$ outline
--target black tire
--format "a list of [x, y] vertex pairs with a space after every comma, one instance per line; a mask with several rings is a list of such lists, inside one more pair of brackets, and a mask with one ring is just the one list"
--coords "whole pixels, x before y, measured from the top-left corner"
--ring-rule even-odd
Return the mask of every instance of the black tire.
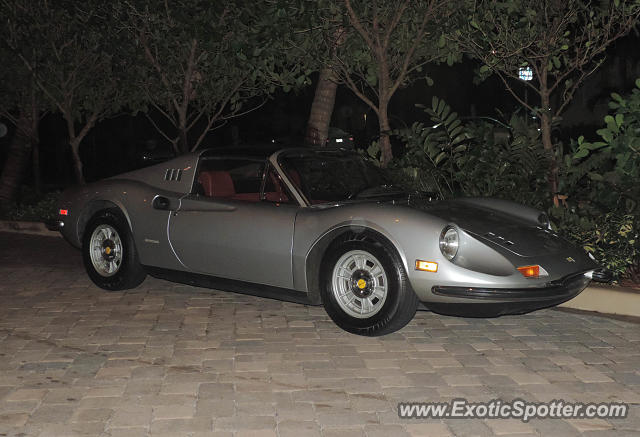
[[[415, 315], [419, 302], [409, 283], [403, 264], [394, 249], [383, 244], [372, 237], [365, 238], [361, 235], [346, 235], [339, 238], [328, 247], [323, 260], [320, 271], [321, 294], [324, 307], [331, 319], [341, 328], [354, 334], [366, 336], [380, 336], [394, 332], [405, 326]], [[333, 273], [337, 263], [345, 256], [354, 251], [363, 251], [373, 256], [379, 261], [387, 279], [387, 286], [386, 297], [378, 311], [369, 317], [361, 318], [354, 317], [341, 307], [334, 292]]]
[[[139, 260], [128, 222], [120, 211], [116, 208], [99, 211], [90, 219], [85, 228], [82, 247], [84, 265], [88, 275], [98, 287], [111, 291], [124, 290], [134, 288], [141, 284], [146, 277], [146, 273]], [[92, 236], [97, 229], [105, 226], [115, 230], [121, 246], [121, 256], [117, 265], [109, 275], [101, 274], [92, 260], [90, 245]]]

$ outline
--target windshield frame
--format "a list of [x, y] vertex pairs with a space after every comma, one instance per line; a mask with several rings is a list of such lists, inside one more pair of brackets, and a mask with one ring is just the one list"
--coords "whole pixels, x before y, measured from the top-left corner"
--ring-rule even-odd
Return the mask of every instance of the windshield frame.
[[[316, 157], [322, 159], [327, 157], [334, 158], [355, 159], [359, 161], [364, 165], [374, 165], [369, 163], [359, 154], [355, 152], [342, 149], [330, 149], [332, 148], [323, 149], [295, 148], [297, 149], [284, 149], [273, 154], [269, 159], [272, 163], [290, 190], [299, 200], [301, 206], [306, 207], [320, 207], [348, 202], [354, 202], [371, 201], [375, 199], [380, 200], [380, 197], [373, 197], [363, 198], [349, 197], [337, 200], [332, 200], [321, 203], [313, 203], [308, 197], [302, 187], [298, 187], [285, 170], [287, 159], [298, 158], [312, 158]], [[380, 172], [382, 180], [386, 179], [384, 173]], [[351, 193], [354, 195], [358, 193]]]

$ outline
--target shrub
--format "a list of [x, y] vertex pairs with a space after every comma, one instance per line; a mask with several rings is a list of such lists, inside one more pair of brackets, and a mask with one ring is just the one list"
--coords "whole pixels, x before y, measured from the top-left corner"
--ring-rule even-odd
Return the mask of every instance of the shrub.
[[530, 123], [527, 118], [514, 114], [509, 121], [506, 132], [496, 136], [498, 124], [484, 119], [463, 123], [445, 102], [434, 96], [431, 106], [423, 108], [430, 121], [426, 123], [414, 123], [409, 129], [394, 132], [405, 144], [405, 153], [394, 161], [391, 166], [396, 179], [415, 190], [437, 192], [442, 199], [457, 195], [501, 197], [548, 211], [556, 229], [594, 255], [599, 262], [620, 277], [637, 275], [640, 271], [640, 217], [640, 78], [632, 93], [624, 97], [614, 93], [610, 105], [613, 113], [605, 117], [605, 127], [597, 131], [602, 140], [590, 143], [582, 137], [571, 143], [569, 150], [560, 161], [561, 190], [565, 203], [559, 207], [551, 206], [547, 180], [549, 158], [542, 146], [537, 126]]
[[398, 172], [411, 187], [418, 190], [436, 192], [445, 198], [455, 195], [500, 197], [544, 208], [547, 195], [546, 175], [548, 167], [548, 159], [542, 148], [538, 130], [522, 117], [513, 114], [508, 125], [486, 118], [463, 123], [444, 101], [434, 96], [431, 107], [423, 107], [429, 117], [431, 124], [415, 123], [408, 129], [396, 132], [406, 145], [405, 153], [393, 163], [392, 167], [403, 170]]
[[399, 130], [394, 132], [405, 144], [405, 152], [391, 164], [391, 168], [397, 170], [396, 174], [406, 184], [417, 190], [437, 193], [444, 199], [459, 191], [460, 167], [465, 156], [470, 137], [458, 117], [444, 101], [434, 97], [430, 108], [418, 104], [430, 118], [431, 123], [427, 125], [417, 121], [409, 129]]
[[623, 277], [631, 274], [640, 254], [637, 231], [637, 217], [631, 214], [624, 214], [617, 211], [608, 212], [601, 215], [591, 215], [565, 208], [554, 208], [550, 212], [560, 232], [567, 237], [581, 245], [586, 251], [592, 254], [601, 265], [609, 269], [618, 277]]
[[59, 195], [59, 192], [48, 193], [43, 195], [39, 195], [32, 191], [23, 188], [19, 197], [20, 200], [13, 204], [8, 206], [5, 210], [1, 211], [2, 219], [25, 221], [45, 221], [55, 217], [55, 208], [57, 199]]
[[[640, 271], [640, 244], [639, 240], [640, 216], [640, 79], [637, 79], [633, 91], [625, 97], [613, 92], [609, 106], [612, 112], [604, 118], [605, 126], [597, 131], [600, 140], [588, 143], [583, 136], [572, 144], [572, 153], [564, 156], [563, 187], [568, 197], [568, 211], [551, 211], [559, 219], [558, 226], [565, 233], [577, 232], [586, 249], [596, 253], [596, 258], [620, 276], [633, 276], [637, 282]], [[577, 222], [580, 226], [579, 231], [572, 228]]]

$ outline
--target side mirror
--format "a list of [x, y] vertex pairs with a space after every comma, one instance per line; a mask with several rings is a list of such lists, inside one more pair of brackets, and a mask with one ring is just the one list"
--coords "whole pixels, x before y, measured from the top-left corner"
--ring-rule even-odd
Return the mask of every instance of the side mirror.
[[152, 205], [154, 209], [163, 210], [169, 210], [170, 208], [170, 201], [167, 197], [158, 195], [153, 200]]

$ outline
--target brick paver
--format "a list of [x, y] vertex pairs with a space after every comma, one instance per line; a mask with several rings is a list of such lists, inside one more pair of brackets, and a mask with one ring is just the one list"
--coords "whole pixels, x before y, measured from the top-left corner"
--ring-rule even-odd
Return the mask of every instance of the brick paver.
[[[364, 338], [345, 333], [331, 322], [322, 307], [311, 307], [170, 283], [149, 277], [141, 287], [127, 292], [105, 292], [92, 285], [83, 270], [80, 254], [60, 239], [0, 233], [0, 435], [43, 436], [352, 436], [577, 435], [640, 435], [640, 325], [628, 322], [551, 310], [493, 319], [466, 319], [442, 316], [422, 311], [402, 331], [380, 338]], [[458, 397], [476, 401], [522, 399], [537, 402], [559, 399], [578, 402], [624, 401], [632, 405], [627, 419], [533, 420], [525, 424], [517, 420], [441, 419], [407, 420], [398, 418], [396, 408], [398, 401], [449, 401]]]

